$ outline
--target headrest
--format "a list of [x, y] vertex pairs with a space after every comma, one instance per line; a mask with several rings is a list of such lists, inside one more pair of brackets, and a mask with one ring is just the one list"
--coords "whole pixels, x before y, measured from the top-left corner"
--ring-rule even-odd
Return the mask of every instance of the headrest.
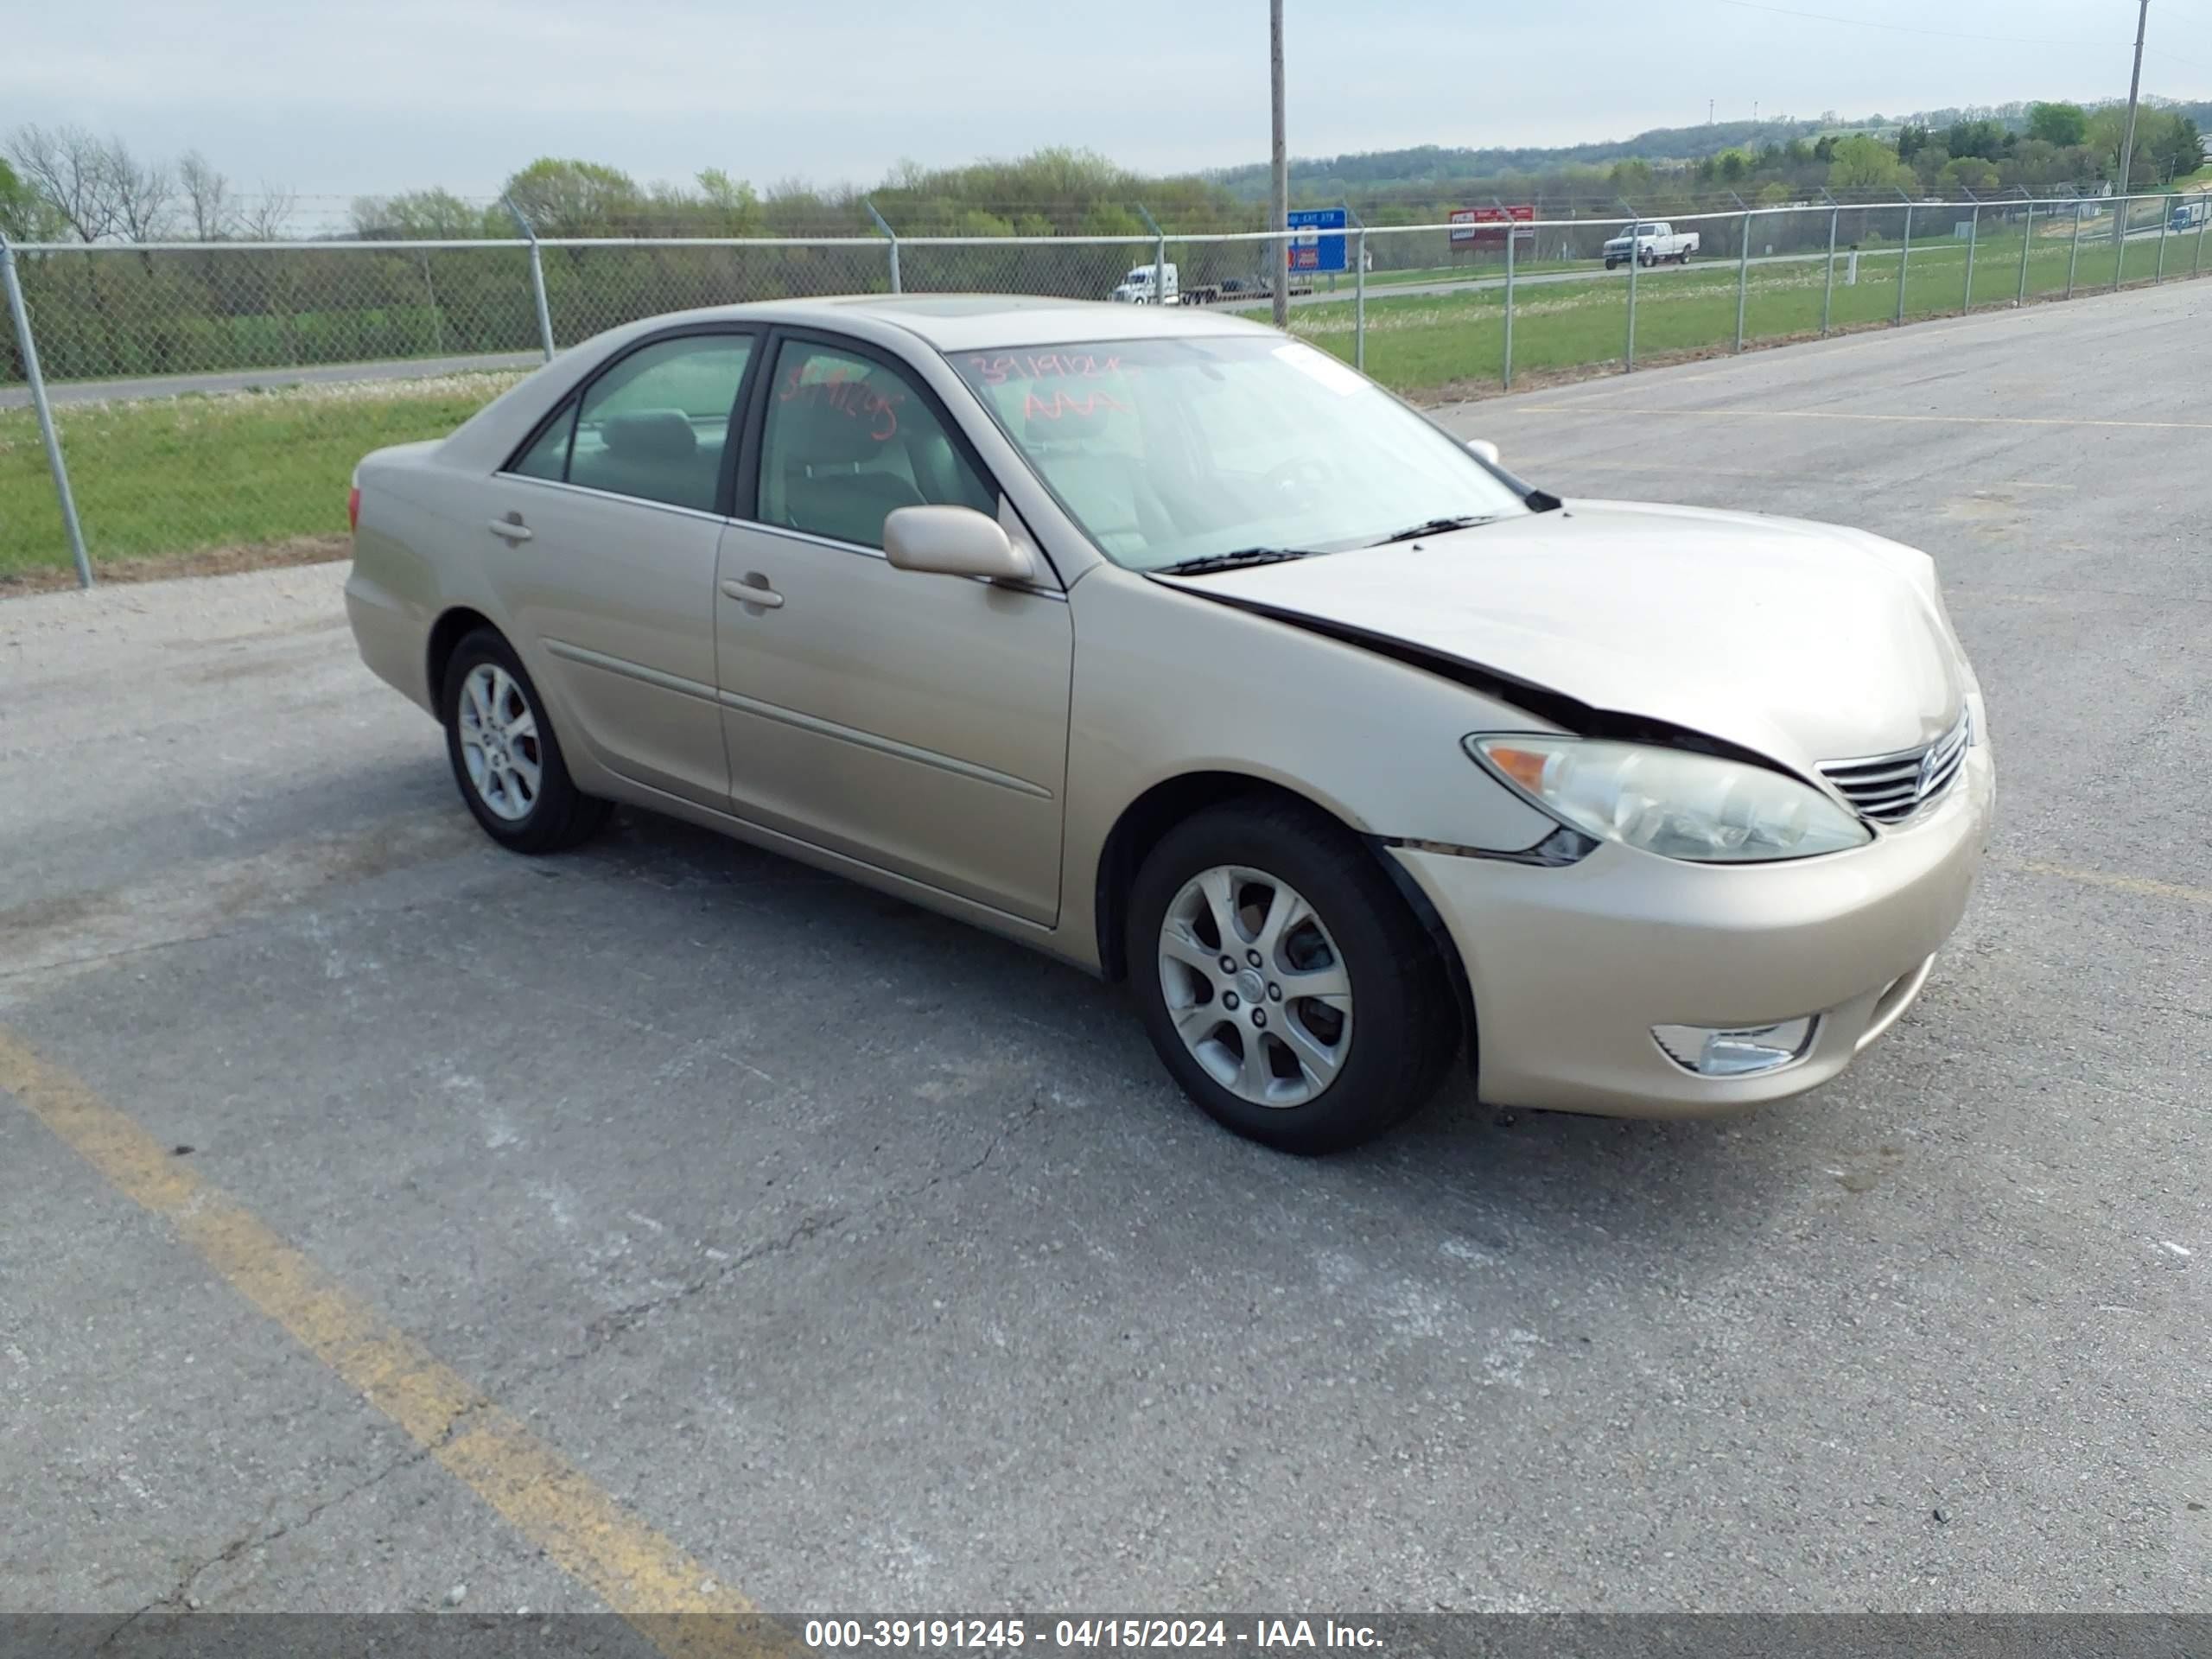
[[696, 454], [698, 442], [690, 419], [678, 410], [643, 410], [611, 416], [603, 423], [601, 434], [609, 453], [624, 458], [666, 461], [687, 460]]

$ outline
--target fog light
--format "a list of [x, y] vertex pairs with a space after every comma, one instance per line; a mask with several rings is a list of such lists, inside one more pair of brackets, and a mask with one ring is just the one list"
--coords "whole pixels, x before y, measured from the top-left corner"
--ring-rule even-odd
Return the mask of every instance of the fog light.
[[1681, 1025], [1662, 1025], [1653, 1027], [1653, 1036], [1669, 1057], [1685, 1070], [1703, 1077], [1732, 1077], [1755, 1075], [1780, 1068], [1802, 1057], [1808, 1048], [1817, 1024], [1817, 1016], [1808, 1016], [1763, 1027], [1725, 1029]]

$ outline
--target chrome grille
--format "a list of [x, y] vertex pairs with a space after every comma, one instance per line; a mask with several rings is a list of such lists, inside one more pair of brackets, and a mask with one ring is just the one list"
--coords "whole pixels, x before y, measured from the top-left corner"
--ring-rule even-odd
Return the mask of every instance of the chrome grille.
[[1967, 711], [1947, 734], [1931, 745], [1885, 755], [1820, 763], [1820, 772], [1864, 817], [1887, 823], [1902, 822], [1941, 797], [1956, 777], [1971, 740], [1971, 714]]

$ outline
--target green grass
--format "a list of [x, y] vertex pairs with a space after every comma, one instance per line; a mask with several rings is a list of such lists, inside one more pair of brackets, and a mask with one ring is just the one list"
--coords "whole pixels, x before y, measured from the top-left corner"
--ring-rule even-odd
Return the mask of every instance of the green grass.
[[[1427, 296], [1368, 298], [1365, 365], [1369, 372], [1397, 389], [1419, 394], [1501, 378], [1504, 300], [1501, 289]], [[1584, 283], [1534, 283], [1516, 292], [1513, 363], [1516, 374], [1618, 364], [1625, 352], [1628, 286], [1625, 272]], [[1738, 272], [1731, 263], [1639, 273], [1636, 346], [1638, 358], [1727, 348], [1734, 339]], [[1745, 297], [1745, 342], [1818, 334], [1822, 317], [1823, 260], [1751, 266]], [[1947, 237], [1915, 240], [1905, 264], [1904, 315], [1908, 320], [1959, 312], [1966, 302], [1967, 245]], [[1839, 256], [1830, 325], [1838, 329], [1891, 320], [1898, 309], [1898, 251], [1894, 246], [1861, 252], [1858, 284], [1845, 285], [1846, 258]], [[2022, 238], [2018, 227], [1993, 227], [1974, 244], [1972, 287], [1976, 307], [2012, 302], [2020, 289]], [[2038, 226], [2029, 251], [2026, 288], [2030, 296], [2063, 291], [2072, 254], [2070, 221], [2063, 227]], [[1347, 303], [1306, 307], [1292, 315], [1292, 330], [1348, 359], [1354, 354], [1353, 308]], [[2075, 271], [2076, 292], [2112, 285], [2116, 252], [2107, 222], [2101, 238], [2093, 221], [2084, 226]], [[2126, 246], [2126, 282], [2147, 282], [2158, 268], [2156, 237], [2132, 238]], [[2165, 270], [2168, 277], [2190, 273], [2194, 236], [2169, 238]]]
[[[478, 374], [407, 382], [304, 387], [222, 396], [60, 406], [60, 434], [91, 553], [97, 564], [164, 568], [183, 558], [262, 558], [316, 543], [335, 549], [345, 533], [345, 482], [360, 455], [379, 446], [443, 435], [518, 376]], [[1497, 383], [1502, 367], [1503, 292], [1494, 288], [1441, 295], [1368, 297], [1367, 370], [1386, 384], [1415, 396]], [[1534, 283], [1516, 290], [1516, 374], [1618, 365], [1624, 352], [1629, 284], [1624, 272], [1586, 282]], [[43, 450], [29, 410], [0, 410], [0, 582], [48, 580], [69, 564]], [[1727, 348], [1734, 338], [1738, 270], [1726, 261], [1638, 274], [1637, 359]], [[1815, 334], [1821, 324], [1822, 260], [1751, 266], [1744, 302], [1746, 343]], [[2037, 225], [2027, 252], [2026, 291], [2032, 296], [2064, 291], [2071, 263], [2077, 293], [2111, 287], [2118, 256], [2109, 222], [2084, 224], [2076, 253], [2071, 222]], [[1905, 270], [1907, 319], [1958, 313], [1967, 296], [1967, 247], [1948, 237], [1915, 240]], [[1831, 321], [1837, 329], [1888, 321], [1897, 313], [1897, 251], [1893, 245], [1861, 251], [1859, 283], [1847, 287], [1839, 257]], [[2018, 226], [1991, 226], [1974, 247], [1972, 298], [1976, 307], [2010, 304], [2020, 291], [2022, 240]], [[1293, 331], [1349, 360], [1353, 353], [1353, 307], [1348, 297], [1294, 310]], [[2125, 245], [2124, 282], [2149, 282], [2158, 267], [2158, 238], [2132, 238]], [[2192, 232], [2167, 238], [2164, 271], [2169, 278], [2191, 274], [2199, 241]]]
[[[353, 464], [370, 448], [447, 434], [518, 376], [467, 375], [413, 382], [295, 388], [260, 393], [57, 406], [57, 424], [89, 552], [96, 563], [168, 558], [215, 550], [258, 550], [346, 534], [346, 488]], [[0, 582], [67, 567], [68, 556], [43, 448], [29, 410], [0, 410]]]
[[[1504, 264], [1502, 252], [1497, 257], [1424, 268], [1369, 271], [1369, 289], [1403, 283], [1421, 283], [1465, 280], [1470, 282], [1503, 279]], [[1516, 276], [1585, 268], [1596, 264], [1602, 266], [1602, 259], [1560, 260], [1517, 257], [1515, 265]]]

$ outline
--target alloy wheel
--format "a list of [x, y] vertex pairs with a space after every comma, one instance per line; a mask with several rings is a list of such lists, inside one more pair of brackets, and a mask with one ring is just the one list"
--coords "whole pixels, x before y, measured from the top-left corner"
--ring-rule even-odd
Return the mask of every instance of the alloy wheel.
[[1243, 1101], [1273, 1109], [1301, 1106], [1325, 1091], [1345, 1065], [1352, 1039], [1353, 990], [1340, 950], [1313, 906], [1282, 880], [1252, 868], [1218, 865], [1201, 872], [1182, 886], [1161, 919], [1157, 966], [1166, 1007], [1185, 1047], [1216, 1082]]
[[486, 807], [503, 822], [518, 822], [528, 816], [539, 799], [543, 759], [537, 715], [519, 683], [498, 664], [480, 662], [468, 674], [461, 688], [458, 721], [461, 754], [472, 787]]

